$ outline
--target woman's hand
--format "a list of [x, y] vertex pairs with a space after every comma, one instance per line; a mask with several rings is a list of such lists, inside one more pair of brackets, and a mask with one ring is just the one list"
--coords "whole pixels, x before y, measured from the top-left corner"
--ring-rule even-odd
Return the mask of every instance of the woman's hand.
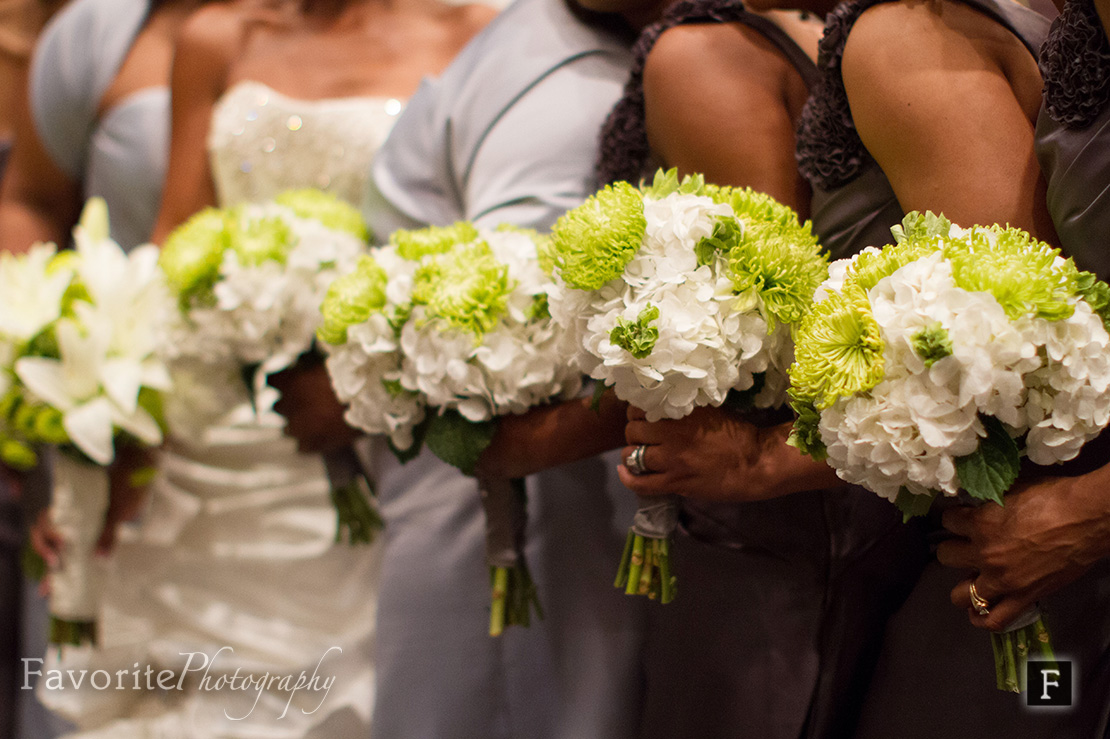
[[[958, 537], [941, 543], [937, 550], [938, 561], [947, 566], [975, 571], [976, 575], [963, 581], [952, 590], [951, 598], [954, 605], [967, 609], [973, 626], [999, 631], [1031, 605], [1080, 577], [1093, 564], [1110, 553], [1110, 464], [1081, 477], [1042, 479], [1020, 485], [1005, 497], [1005, 505], [984, 504], [978, 507], [960, 507], [945, 511], [942, 525]], [[989, 614], [981, 615], [972, 608], [969, 586], [975, 584], [977, 594], [988, 602]]]
[[578, 398], [561, 403], [536, 407], [523, 414], [499, 417], [497, 431], [490, 445], [483, 452], [476, 467], [478, 476], [507, 479], [518, 478], [560, 465], [591, 457], [621, 446], [627, 406], [616, 398], [610, 389], [602, 395], [598, 409], [594, 409], [590, 398]]
[[[138, 447], [123, 447], [118, 450], [116, 458], [109, 469], [110, 495], [104, 523], [95, 548], [99, 555], [106, 556], [114, 549], [119, 524], [136, 519], [145, 504], [149, 481], [149, 472], [154, 469], [156, 451]], [[49, 508], [43, 508], [29, 528], [29, 538], [32, 548], [44, 561], [50, 569], [56, 568], [64, 552], [65, 540], [53, 524]]]
[[[619, 470], [621, 482], [639, 495], [676, 494], [699, 500], [739, 502], [769, 499], [804, 490], [829, 488], [843, 485], [829, 466], [811, 459], [786, 443], [791, 423], [765, 428], [756, 427], [734, 412], [721, 408], [701, 407], [682, 419], [647, 422], [643, 411], [630, 407], [625, 433], [627, 444], [622, 453], [625, 464]], [[644, 474], [634, 475], [626, 465], [630, 454], [639, 445], [646, 446], [643, 456]]]
[[362, 433], [347, 424], [344, 418], [345, 408], [338, 400], [332, 388], [325, 365], [321, 362], [302, 362], [268, 377], [268, 383], [282, 394], [274, 406], [274, 410], [284, 416], [287, 422], [285, 433], [297, 441], [298, 449], [305, 453], [324, 453], [349, 446]]

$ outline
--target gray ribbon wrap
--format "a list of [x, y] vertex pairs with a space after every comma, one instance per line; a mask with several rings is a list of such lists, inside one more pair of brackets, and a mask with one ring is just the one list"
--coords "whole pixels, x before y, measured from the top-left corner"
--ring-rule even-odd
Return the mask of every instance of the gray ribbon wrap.
[[634, 533], [645, 538], [656, 539], [670, 538], [677, 526], [678, 509], [676, 496], [672, 495], [663, 496], [638, 497], [639, 507], [635, 514], [631, 528]]
[[490, 567], [514, 568], [523, 558], [522, 552], [527, 522], [524, 481], [501, 478], [478, 478], [478, 485], [486, 521], [486, 561]]

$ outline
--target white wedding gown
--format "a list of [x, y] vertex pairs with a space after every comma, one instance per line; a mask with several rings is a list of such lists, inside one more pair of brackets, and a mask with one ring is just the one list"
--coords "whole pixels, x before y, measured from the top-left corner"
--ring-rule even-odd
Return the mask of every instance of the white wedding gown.
[[[97, 650], [66, 648], [58, 666], [50, 654], [44, 668], [126, 670], [124, 690], [38, 689], [50, 707], [79, 724], [82, 737], [188, 737], [343, 738], [368, 736], [374, 690], [373, 643], [380, 544], [353, 547], [333, 544], [336, 522], [321, 458], [297, 453], [294, 441], [282, 435], [281, 418], [272, 413], [254, 414], [249, 403], [234, 402], [229, 387], [215, 384], [216, 395], [191, 388], [181, 392], [231, 409], [220, 424], [201, 434], [172, 427], [149, 509], [140, 524], [118, 547], [103, 604], [101, 645]], [[344, 98], [309, 101], [290, 98], [256, 82], [241, 82], [228, 90], [215, 109], [208, 144], [220, 205], [264, 200], [289, 187], [321, 187], [356, 205], [361, 200], [372, 157], [402, 108], [398, 99]], [[305, 677], [311, 684], [291, 694], [276, 679], [268, 691], [225, 682], [237, 674]], [[134, 678], [150, 664], [156, 671], [191, 669], [182, 689], [146, 690], [146, 677]], [[207, 672], [195, 669], [211, 659]]]

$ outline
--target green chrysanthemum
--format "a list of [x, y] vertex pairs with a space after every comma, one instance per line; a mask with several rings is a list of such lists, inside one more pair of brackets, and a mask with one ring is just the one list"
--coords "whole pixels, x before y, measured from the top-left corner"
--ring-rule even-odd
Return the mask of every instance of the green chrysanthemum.
[[416, 230], [398, 230], [391, 235], [390, 243], [396, 246], [398, 253], [402, 258], [416, 262], [426, 256], [444, 254], [459, 244], [463, 244], [477, 240], [480, 236], [474, 224], [463, 221], [446, 227], [434, 226]]
[[797, 401], [811, 403], [819, 410], [829, 407], [839, 398], [865, 391], [877, 385], [884, 376], [883, 345], [879, 327], [872, 314], [866, 293], [855, 284], [846, 284], [842, 292], [834, 293], [813, 306], [813, 310], [802, 319], [796, 338], [795, 361], [789, 372], [794, 389], [793, 394]]
[[821, 250], [808, 222], [802, 226], [793, 210], [765, 194], [747, 188], [730, 190], [727, 200], [744, 227], [727, 229], [728, 241], [722, 243], [727, 249], [731, 277], [738, 293], [754, 290], [759, 296], [766, 311], [772, 319], [786, 323], [797, 323], [810, 308], [815, 290], [827, 276], [827, 257]]
[[421, 265], [415, 272], [413, 286], [413, 303], [425, 305], [429, 318], [439, 318], [458, 328], [480, 336], [494, 327], [505, 312], [509, 295], [515, 285], [509, 276], [508, 266], [498, 260], [487, 243], [479, 241], [460, 246]]
[[169, 285], [177, 294], [185, 298], [210, 292], [217, 279], [223, 255], [230, 244], [226, 226], [226, 213], [211, 207], [196, 214], [170, 234], [163, 245], [159, 262]]
[[864, 252], [859, 254], [849, 271], [846, 281], [851, 281], [865, 290], [870, 290], [880, 281], [910, 263], [935, 252], [941, 247], [935, 239], [927, 238], [919, 239], [915, 237], [905, 239], [897, 244], [884, 246], [880, 252]]
[[1029, 313], [1050, 321], [1068, 318], [1075, 310], [1068, 300], [1077, 294], [1079, 274], [1072, 261], [1059, 259], [1059, 250], [1034, 239], [1022, 229], [992, 226], [988, 228], [974, 227], [962, 237], [949, 240], [945, 245], [945, 255], [951, 264], [956, 284], [967, 291], [989, 291], [998, 301], [1012, 320]]
[[348, 233], [364, 241], [368, 241], [370, 234], [367, 225], [359, 212], [355, 207], [331, 194], [315, 188], [284, 191], [275, 198], [276, 203], [290, 209], [299, 217], [317, 221], [327, 228]]
[[288, 224], [281, 217], [243, 218], [240, 213], [232, 216], [232, 226], [229, 230], [229, 245], [234, 251], [240, 263], [246, 266], [257, 267], [269, 261], [284, 265], [294, 242], [294, 235]]
[[354, 271], [338, 278], [329, 286], [321, 306], [323, 321], [316, 334], [323, 341], [333, 345], [346, 344], [348, 328], [364, 321], [373, 313], [382, 310], [386, 302], [385, 290], [388, 278], [386, 272], [372, 257], [364, 255], [359, 260]]
[[631, 321], [621, 318], [617, 318], [617, 324], [610, 333], [610, 342], [624, 349], [637, 359], [642, 359], [650, 355], [659, 336], [658, 328], [651, 325], [660, 315], [658, 307], [648, 304], [638, 315], [636, 321]]
[[641, 192], [627, 183], [620, 182], [602, 189], [584, 203], [560, 217], [553, 231], [555, 250], [555, 263], [564, 281], [572, 287], [585, 290], [595, 290], [621, 275], [625, 267], [642, 245], [646, 226]]

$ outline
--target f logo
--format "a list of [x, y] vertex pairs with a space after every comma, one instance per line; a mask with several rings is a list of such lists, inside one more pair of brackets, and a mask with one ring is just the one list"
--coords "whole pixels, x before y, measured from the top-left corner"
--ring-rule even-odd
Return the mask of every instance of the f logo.
[[1070, 706], [1072, 702], [1072, 664], [1068, 661], [1030, 661], [1027, 662], [1027, 692], [1026, 701], [1028, 706]]

